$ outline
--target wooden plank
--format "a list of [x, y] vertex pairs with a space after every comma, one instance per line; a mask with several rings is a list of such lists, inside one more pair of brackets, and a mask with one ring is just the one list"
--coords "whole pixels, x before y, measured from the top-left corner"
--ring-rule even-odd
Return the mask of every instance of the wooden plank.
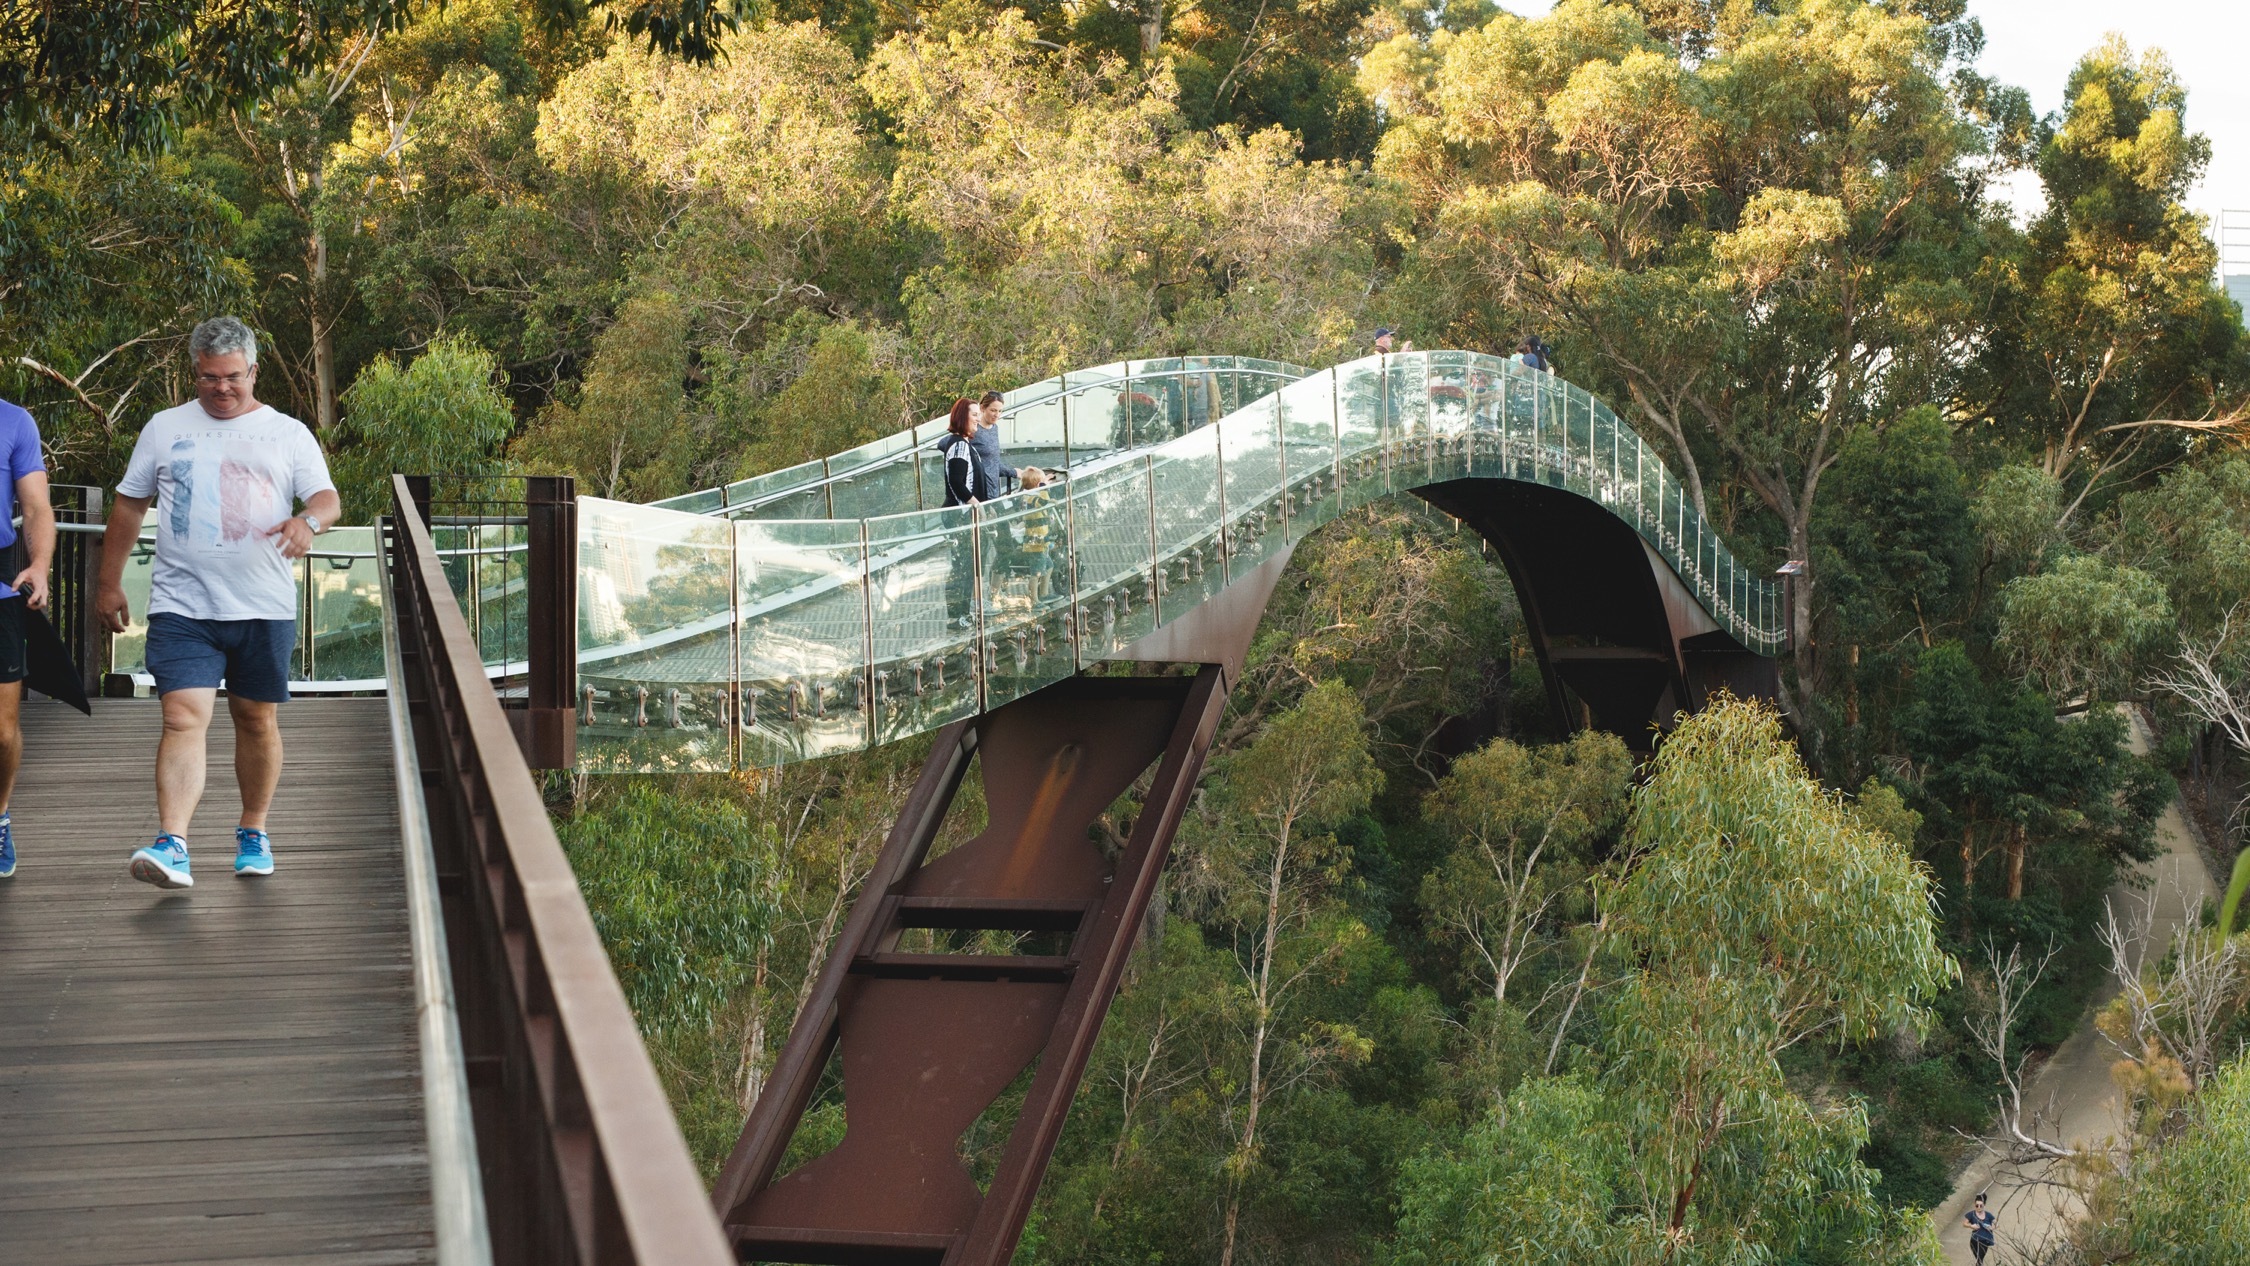
[[382, 700], [300, 700], [281, 709], [286, 766], [271, 819], [278, 873], [259, 880], [231, 875], [235, 813], [231, 728], [222, 708], [212, 727], [207, 793], [189, 832], [197, 886], [167, 893], [129, 879], [126, 858], [156, 833], [152, 766], [161, 717], [153, 700], [100, 700], [91, 719], [37, 698], [24, 703], [25, 760], [11, 808], [21, 861], [15, 878], [0, 882], [0, 1179], [0, 1264], [234, 1263], [238, 1266], [416, 1266], [434, 1261], [408, 938]]

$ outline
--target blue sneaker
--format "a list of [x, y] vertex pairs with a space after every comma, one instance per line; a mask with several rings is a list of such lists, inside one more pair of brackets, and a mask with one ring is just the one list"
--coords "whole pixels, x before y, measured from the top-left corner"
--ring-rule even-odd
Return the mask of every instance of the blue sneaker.
[[188, 888], [193, 884], [186, 841], [178, 835], [162, 834], [151, 845], [135, 851], [132, 855], [129, 870], [132, 878], [166, 889]]
[[236, 831], [238, 850], [234, 863], [234, 874], [261, 876], [273, 874], [274, 866], [270, 837], [263, 829], [238, 827]]
[[11, 877], [16, 869], [16, 860], [12, 838], [11, 816], [4, 812], [0, 812], [0, 879]]

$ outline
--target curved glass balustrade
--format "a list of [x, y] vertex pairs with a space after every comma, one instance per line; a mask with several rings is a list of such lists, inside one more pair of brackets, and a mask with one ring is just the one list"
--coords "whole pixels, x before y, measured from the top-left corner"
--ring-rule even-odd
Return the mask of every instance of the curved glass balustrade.
[[1013, 463], [1067, 468], [1061, 484], [974, 507], [927, 509], [935, 478], [914, 456], [926, 425], [836, 458], [651, 507], [581, 499], [580, 765], [591, 770], [718, 769], [765, 766], [864, 748], [977, 714], [1097, 663], [1192, 608], [1314, 528], [1367, 501], [1447, 479], [1488, 476], [1542, 483], [1595, 499], [1639, 532], [1723, 629], [1749, 648], [1772, 655], [1784, 645], [1784, 615], [1776, 588], [1738, 564], [1652, 448], [1588, 392], [1513, 362], [1471, 353], [1429, 352], [1369, 358], [1312, 374], [1277, 364], [1205, 358], [1104, 367], [1011, 393], [1003, 442]]
[[[1311, 372], [1297, 365], [1246, 357], [1181, 357], [1120, 362], [1078, 371], [1002, 393], [1001, 443], [1012, 465], [1066, 469], [1162, 441], [1206, 425]], [[942, 506], [943, 478], [935, 448], [946, 432], [946, 418], [940, 417], [839, 454], [725, 485], [651, 503], [654, 507], [694, 513], [781, 520], [872, 517]]]

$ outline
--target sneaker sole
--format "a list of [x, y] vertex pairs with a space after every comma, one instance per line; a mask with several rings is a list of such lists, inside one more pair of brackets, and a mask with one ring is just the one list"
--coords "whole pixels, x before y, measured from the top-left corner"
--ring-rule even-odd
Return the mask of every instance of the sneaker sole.
[[194, 886], [192, 875], [178, 875], [148, 859], [136, 857], [131, 861], [129, 871], [132, 878], [155, 886], [161, 889], [182, 889]]
[[270, 876], [275, 871], [271, 860], [260, 864], [248, 865], [237, 865], [234, 872], [238, 876]]

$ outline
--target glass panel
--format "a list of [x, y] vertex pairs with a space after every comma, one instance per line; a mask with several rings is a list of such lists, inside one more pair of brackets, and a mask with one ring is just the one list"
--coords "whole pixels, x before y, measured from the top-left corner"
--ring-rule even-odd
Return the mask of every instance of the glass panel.
[[594, 691], [593, 723], [579, 728], [579, 766], [588, 770], [713, 771], [732, 767], [732, 745], [726, 706], [734, 677], [732, 523], [594, 498], [580, 498], [579, 689]]
[[1502, 471], [1506, 477], [1523, 480], [1535, 479], [1535, 425], [1538, 401], [1535, 382], [1521, 367], [1511, 364], [1504, 369], [1502, 379], [1502, 423], [1503, 445]]
[[1155, 527], [1161, 568], [1159, 578], [1160, 619], [1167, 623], [1225, 588], [1226, 576], [1215, 534], [1221, 519], [1217, 429], [1206, 426], [1166, 445], [1154, 455]]
[[385, 676], [379, 558], [373, 557], [377, 544], [372, 526], [332, 528], [319, 542], [322, 554], [370, 555], [366, 557], [309, 556], [307, 603], [311, 615], [309, 635], [299, 637], [312, 650], [311, 681], [379, 681]]
[[999, 433], [1005, 463], [1012, 467], [1033, 466], [1059, 468], [1064, 464], [1066, 443], [1065, 420], [1066, 404], [1072, 413], [1069, 442], [1082, 442], [1083, 427], [1078, 425], [1076, 400], [1057, 396], [1004, 414]]
[[1078, 652], [1081, 667], [1097, 661], [1155, 628], [1151, 498], [1146, 461], [1136, 460], [1067, 484], [1080, 634]]
[[1071, 605], [1070, 569], [1063, 552], [1069, 530], [1059, 484], [1026, 491], [980, 508], [977, 531], [981, 585], [984, 706], [991, 709], [1076, 672], [1078, 663], [1068, 628]]
[[1387, 493], [1389, 486], [1382, 450], [1384, 435], [1384, 378], [1375, 361], [1371, 359], [1344, 366], [1337, 371], [1337, 403], [1345, 484], [1344, 503], [1347, 508], [1362, 505]]
[[1473, 409], [1470, 363], [1475, 358], [1467, 352], [1437, 352], [1426, 354], [1425, 409], [1431, 446], [1430, 477], [1433, 481], [1461, 477], [1467, 473], [1467, 450]]
[[1540, 374], [1537, 386], [1539, 392], [1538, 421], [1538, 479], [1553, 486], [1563, 486], [1567, 467], [1567, 429], [1565, 413], [1566, 392], [1562, 383], [1550, 375]]
[[151, 570], [153, 566], [156, 511], [153, 505], [144, 520], [139, 540], [129, 557], [121, 579], [131, 619], [126, 630], [111, 637], [111, 671], [146, 677], [145, 650]]
[[816, 460], [730, 483], [726, 490], [726, 504], [731, 508], [764, 501], [790, 489], [825, 479], [828, 472], [824, 462]]
[[724, 501], [724, 489], [713, 488], [696, 491], [650, 503], [653, 508], [665, 508], [687, 513], [705, 514], [721, 508]]
[[739, 612], [738, 714], [743, 722], [739, 760], [745, 768], [812, 758], [865, 746], [869, 735], [867, 558], [858, 521], [788, 523], [748, 521], [734, 524], [736, 596]]
[[887, 515], [918, 510], [920, 491], [917, 484], [917, 471], [911, 461], [887, 460], [832, 479], [828, 489], [834, 518], [854, 519]]
[[873, 742], [884, 743], [978, 713], [980, 694], [969, 651], [977, 602], [970, 507], [956, 507], [869, 521], [867, 526], [876, 703]]
[[1429, 482], [1430, 461], [1425, 356], [1417, 352], [1386, 357], [1385, 372], [1387, 383], [1388, 450], [1392, 472], [1391, 485], [1394, 490], [1406, 490]]
[[1286, 387], [1275, 397], [1281, 405], [1284, 469], [1289, 483], [1286, 496], [1288, 540], [1295, 541], [1337, 515], [1341, 502], [1337, 487], [1336, 466], [1337, 449], [1333, 378], [1321, 374]]
[[795, 491], [770, 496], [763, 500], [754, 508], [740, 514], [741, 518], [768, 521], [778, 521], [820, 519], [829, 517], [828, 491], [825, 485], [816, 485]]
[[1073, 461], [1079, 465], [1103, 460], [1136, 444], [1130, 417], [1122, 405], [1127, 388], [1123, 379], [1091, 389], [1073, 393], [1068, 400]]
[[1229, 578], [1240, 578], [1284, 545], [1281, 501], [1281, 448], [1274, 398], [1265, 399], [1229, 417], [1220, 428], [1222, 467], [1225, 486]]

